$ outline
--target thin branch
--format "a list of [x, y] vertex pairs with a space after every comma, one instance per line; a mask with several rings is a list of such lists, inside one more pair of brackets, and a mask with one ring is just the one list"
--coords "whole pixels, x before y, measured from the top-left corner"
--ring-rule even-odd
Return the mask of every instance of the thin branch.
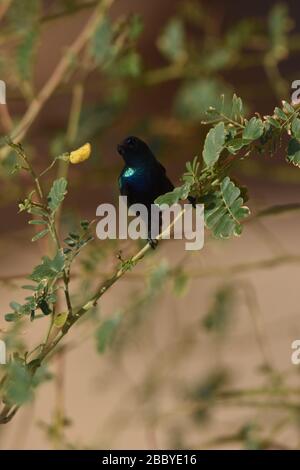
[[76, 6], [51, 14], [42, 16], [40, 20], [44, 24], [55, 20], [63, 18], [67, 16], [75, 14], [83, 10], [90, 9], [96, 6], [99, 2], [99, 0], [91, 0], [93, 1], [88, 1], [84, 3], [76, 5]]
[[[96, 8], [82, 31], [78, 36], [57, 65], [52, 74], [37, 96], [32, 102], [21, 120], [12, 133], [11, 138], [15, 143], [19, 143], [25, 136], [47, 101], [56, 89], [68, 70], [74, 57], [77, 57], [92, 35], [98, 25], [104, 18], [107, 11], [115, 1], [113, 0], [103, 0]], [[6, 157], [9, 150], [7, 146], [2, 149], [0, 153], [0, 160]]]
[[[150, 243], [147, 243], [139, 252], [126, 262], [123, 262], [121, 268], [118, 269], [112, 277], [101, 284], [91, 299], [78, 309], [76, 313], [71, 316], [69, 315], [66, 322], [61, 331], [50, 344], [45, 346], [40, 353], [34, 360], [34, 365], [31, 369], [32, 377], [47, 357], [54, 351], [56, 347], [65, 336], [73, 325], [91, 309], [95, 306], [101, 297], [131, 268], [132, 268], [140, 262], [151, 249]], [[0, 424], [4, 424], [8, 422], [7, 419], [10, 419], [14, 416], [11, 416], [12, 412], [16, 413], [17, 409], [15, 411], [13, 405], [5, 405], [0, 415]], [[167, 228], [156, 237], [156, 240], [159, 241], [167, 236], [176, 223], [185, 213], [185, 209], [182, 210], [173, 220]]]
[[9, 134], [12, 130], [13, 126], [13, 121], [9, 112], [7, 104], [5, 104], [0, 105], [0, 121], [5, 134]]
[[12, 2], [12, 0], [2, 0], [2, 4], [0, 6], [0, 21], [2, 20], [10, 6]]
[[74, 85], [72, 93], [73, 97], [72, 96], [72, 101], [68, 126], [66, 138], [68, 145], [72, 145], [76, 138], [78, 131], [79, 123], [82, 107], [83, 102], [84, 90], [83, 84], [80, 82]]
[[285, 255], [281, 256], [263, 260], [246, 263], [241, 263], [225, 267], [214, 266], [206, 269], [198, 270], [194, 270], [188, 271], [189, 275], [194, 278], [209, 277], [219, 277], [237, 274], [254, 270], [259, 269], [268, 269], [282, 265], [287, 263], [294, 264], [298, 264], [300, 261], [300, 255]]
[[[100, 298], [128, 271], [139, 263], [151, 249], [151, 246], [148, 242], [136, 255], [126, 262], [123, 262], [121, 268], [116, 271], [109, 279], [104, 281], [98, 288], [93, 296], [81, 307], [77, 311], [74, 315], [68, 318], [60, 333], [51, 345], [50, 344], [48, 349], [42, 352], [40, 356], [37, 358], [39, 362], [43, 361], [49, 353], [53, 351], [57, 345], [67, 333], [72, 326], [82, 317], [97, 304]], [[174, 226], [179, 219], [184, 215], [186, 209], [183, 209], [174, 219], [168, 227], [155, 238], [158, 241], [164, 238]]]

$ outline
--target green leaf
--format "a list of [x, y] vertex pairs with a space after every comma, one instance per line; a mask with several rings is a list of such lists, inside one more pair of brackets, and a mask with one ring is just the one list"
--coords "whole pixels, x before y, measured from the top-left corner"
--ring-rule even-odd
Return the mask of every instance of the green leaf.
[[65, 260], [64, 257], [62, 250], [59, 250], [56, 255], [52, 261], [52, 269], [56, 271], [58, 273], [62, 272], [64, 265]]
[[10, 302], [9, 306], [13, 309], [11, 310], [18, 311], [19, 311], [21, 307], [21, 306], [18, 302], [13, 301], [11, 302]]
[[227, 384], [228, 380], [228, 373], [224, 370], [219, 369], [215, 370], [206, 377], [205, 380], [200, 383], [190, 392], [191, 396], [195, 400], [200, 400], [200, 402], [213, 400], [217, 395], [218, 392]]
[[291, 126], [292, 133], [295, 138], [296, 139], [300, 141], [300, 120], [299, 118], [295, 118], [292, 123], [292, 128]]
[[178, 61], [185, 57], [185, 37], [184, 28], [181, 20], [173, 17], [167, 25], [159, 39], [157, 43], [159, 50], [171, 61]]
[[23, 284], [22, 289], [27, 290], [35, 291], [36, 290], [36, 286], [32, 285], [24, 285]]
[[39, 35], [37, 26], [35, 26], [34, 29], [30, 30], [26, 33], [25, 37], [23, 37], [20, 46], [18, 46], [16, 53], [16, 63], [18, 70], [20, 76], [22, 80], [30, 80], [32, 76], [32, 70], [34, 55]]
[[104, 320], [96, 332], [96, 337], [97, 349], [99, 353], [103, 353], [112, 342], [116, 333], [116, 332], [121, 320], [121, 314], [117, 314], [110, 319]]
[[206, 137], [204, 145], [203, 154], [203, 159], [207, 166], [211, 166], [215, 164], [218, 160], [221, 153], [224, 147], [225, 139], [225, 127], [223, 122], [220, 122], [213, 128], [209, 131]]
[[17, 321], [20, 317], [21, 316], [17, 313], [6, 313], [4, 317], [7, 322], [13, 322]]
[[205, 78], [194, 80], [186, 80], [180, 88], [176, 96], [174, 106], [176, 115], [185, 120], [194, 121], [198, 121], [207, 117], [207, 111], [210, 106], [220, 111], [221, 106], [224, 106], [223, 112], [230, 114], [231, 110], [231, 103], [229, 107], [229, 102], [220, 103], [220, 95], [224, 94], [229, 95], [232, 93], [229, 87], [219, 80], [212, 78], [209, 79]]
[[[38, 368], [32, 379], [32, 387], [35, 388], [39, 385], [44, 382], [52, 379], [53, 378], [53, 374], [48, 371], [45, 365], [41, 365], [41, 367], [38, 362]], [[29, 364], [34, 365], [34, 360]]]
[[19, 163], [18, 157], [16, 153], [17, 152], [15, 152], [11, 150], [8, 154], [2, 161], [1, 163], [3, 168], [10, 176], [20, 170], [21, 166]]
[[136, 41], [141, 34], [144, 28], [144, 25], [142, 19], [138, 14], [134, 14], [130, 19], [129, 26], [129, 36], [131, 40]]
[[268, 115], [266, 122], [270, 124], [272, 126], [278, 129], [282, 128], [281, 127], [280, 123], [273, 117], [269, 116]]
[[80, 238], [80, 235], [79, 234], [74, 232], [70, 232], [69, 235], [70, 238], [76, 240], [77, 242]]
[[91, 223], [87, 220], [82, 220], [81, 222], [80, 220], [80, 225], [82, 229], [86, 231], [88, 228], [90, 224]]
[[174, 279], [174, 286], [173, 284], [175, 294], [180, 297], [184, 295], [187, 291], [188, 283], [188, 278], [186, 274], [182, 271], [179, 271], [176, 275]]
[[167, 262], [163, 259], [152, 271], [150, 276], [148, 280], [149, 286], [149, 291], [151, 299], [157, 292], [158, 292], [162, 289], [163, 285], [169, 274], [170, 270]]
[[280, 108], [276, 107], [274, 111], [274, 115], [281, 120], [285, 121], [289, 118], [288, 117]]
[[219, 46], [216, 48], [211, 48], [207, 54], [202, 54], [202, 65], [206, 72], [215, 73], [219, 70], [225, 69], [234, 57], [233, 52], [226, 47]]
[[35, 206], [31, 206], [28, 212], [31, 214], [41, 216], [46, 216], [48, 215], [46, 211], [43, 209], [39, 207]]
[[103, 18], [100, 22], [93, 35], [90, 41], [90, 52], [92, 56], [96, 60], [97, 64], [103, 64], [104, 62], [112, 57], [112, 51], [111, 44], [113, 37], [111, 22], [108, 18]]
[[49, 233], [49, 229], [48, 228], [36, 234], [31, 240], [33, 242], [34, 242], [42, 238], [48, 234]]
[[52, 293], [48, 295], [47, 296], [46, 298], [48, 303], [52, 303], [53, 304], [57, 302], [57, 295], [54, 293]]
[[272, 50], [271, 51], [273, 57], [278, 61], [282, 59], [286, 56], [288, 52], [287, 39], [287, 34], [291, 27], [291, 22], [288, 15], [288, 10], [287, 5], [281, 3], [277, 3], [272, 9], [268, 19], [268, 26], [270, 37]]
[[292, 114], [296, 111], [295, 110], [292, 105], [288, 103], [289, 102], [283, 100], [282, 102], [283, 106], [283, 111], [287, 114]]
[[243, 443], [243, 447], [247, 450], [262, 450], [265, 448], [265, 444], [263, 443], [262, 438], [260, 435], [260, 430], [258, 424], [254, 422], [249, 422], [251, 423], [247, 423], [239, 430], [238, 435], [238, 437], [241, 441]]
[[231, 114], [232, 118], [236, 121], [242, 120], [243, 118], [243, 104], [242, 99], [235, 94], [233, 95], [232, 104], [232, 110]]
[[[46, 380], [50, 380], [51, 376], [44, 367], [39, 367], [39, 363], [35, 364], [35, 361], [31, 361], [27, 366], [19, 361], [14, 361], [9, 364], [7, 370], [7, 377], [5, 383], [4, 391], [9, 403], [20, 406], [32, 400], [34, 388]], [[36, 370], [34, 376], [31, 372], [31, 369]]]
[[28, 224], [33, 225], [46, 225], [47, 223], [47, 222], [43, 220], [33, 219], [32, 221], [31, 219], [28, 223]]
[[61, 249], [52, 260], [46, 256], [42, 258], [43, 262], [39, 265], [35, 267], [32, 273], [29, 278], [37, 282], [38, 282], [44, 279], [52, 279], [56, 277], [60, 277], [62, 273], [64, 266], [64, 261], [65, 263], [64, 256]]
[[14, 0], [11, 5], [8, 11], [8, 19], [11, 27], [19, 34], [24, 34], [28, 30], [33, 28], [36, 24], [40, 14], [42, 5], [40, 0], [26, 0], [26, 2], [19, 0]]
[[287, 161], [298, 167], [300, 167], [300, 142], [297, 140], [293, 138], [289, 140], [288, 149]]
[[13, 362], [9, 365], [8, 372], [5, 390], [8, 401], [12, 403], [17, 405], [21, 405], [31, 400], [33, 395], [31, 384], [31, 375], [29, 371], [25, 366], [18, 362]]
[[262, 136], [264, 130], [264, 126], [262, 120], [258, 118], [254, 117], [247, 122], [247, 123], [243, 132], [243, 139], [252, 141], [257, 139]]
[[171, 206], [181, 200], [185, 200], [188, 197], [190, 189], [190, 185], [186, 182], [185, 184], [181, 186], [176, 188], [171, 192], [169, 192], [161, 196], [160, 196], [154, 201], [156, 205], [160, 206], [164, 204]]
[[48, 206], [51, 211], [54, 212], [58, 209], [64, 198], [67, 192], [67, 181], [66, 179], [62, 177], [61, 179], [55, 180], [51, 189], [48, 196]]
[[207, 314], [204, 318], [202, 323], [205, 329], [209, 331], [218, 333], [223, 334], [225, 330], [228, 325], [229, 321], [234, 305], [235, 296], [234, 287], [229, 285], [225, 285], [218, 289], [216, 293], [212, 304]]
[[51, 279], [56, 276], [56, 272], [52, 269], [51, 262], [51, 260], [47, 257], [43, 257], [43, 262], [42, 264], [35, 267], [32, 274], [28, 277], [31, 279], [37, 282], [38, 282], [44, 279]]
[[249, 142], [241, 138], [235, 138], [237, 139], [230, 140], [226, 145], [226, 147], [230, 153], [234, 154], [238, 151], [245, 146], [246, 146], [250, 143]]
[[221, 183], [219, 191], [209, 195], [204, 199], [205, 221], [206, 224], [216, 238], [226, 239], [232, 236], [239, 236], [242, 231], [242, 226], [240, 222], [250, 214], [249, 207], [243, 206], [243, 202], [240, 189], [231, 181], [229, 177], [225, 177]]
[[198, 156], [195, 156], [192, 162], [188, 161], [187, 163], [186, 161], [186, 172], [182, 175], [182, 180], [189, 185], [191, 185], [198, 181], [199, 175], [200, 164]]
[[249, 18], [249, 16], [243, 19], [243, 20], [236, 22], [232, 24], [229, 30], [224, 39], [225, 39], [227, 47], [235, 51], [240, 52], [243, 48], [247, 46], [255, 34], [257, 34], [257, 18]]
[[124, 57], [120, 58], [116, 66], [115, 67], [116, 75], [122, 77], [132, 77], [134, 78], [139, 76], [141, 72], [142, 66], [141, 58], [139, 54], [137, 52], [133, 51], [129, 51]]

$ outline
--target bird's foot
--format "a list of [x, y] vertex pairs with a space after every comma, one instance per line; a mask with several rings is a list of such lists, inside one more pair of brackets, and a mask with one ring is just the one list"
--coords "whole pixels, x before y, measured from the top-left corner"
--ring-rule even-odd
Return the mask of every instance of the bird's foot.
[[154, 239], [148, 238], [148, 242], [150, 246], [153, 250], [157, 247], [158, 243], [158, 240]]

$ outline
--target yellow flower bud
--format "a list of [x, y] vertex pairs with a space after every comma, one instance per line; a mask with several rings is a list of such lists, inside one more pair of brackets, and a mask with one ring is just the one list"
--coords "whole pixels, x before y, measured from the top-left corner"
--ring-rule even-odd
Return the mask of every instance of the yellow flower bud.
[[68, 316], [68, 312], [62, 312], [60, 313], [56, 313], [54, 319], [54, 325], [58, 328], [62, 328], [64, 325], [66, 321]]
[[86, 160], [90, 157], [91, 151], [91, 147], [90, 143], [86, 143], [86, 144], [79, 148], [75, 150], [70, 153], [70, 162], [73, 164], [77, 164], [82, 162]]

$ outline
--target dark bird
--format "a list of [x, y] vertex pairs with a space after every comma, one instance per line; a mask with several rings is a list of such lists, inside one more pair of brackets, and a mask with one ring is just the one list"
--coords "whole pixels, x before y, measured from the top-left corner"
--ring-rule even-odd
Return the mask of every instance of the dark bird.
[[121, 195], [127, 196], [127, 200], [128, 206], [138, 203], [146, 206], [148, 211], [148, 241], [153, 249], [157, 243], [151, 236], [151, 206], [154, 202], [156, 198], [174, 189], [173, 185], [167, 176], [165, 168], [161, 165], [145, 142], [134, 136], [129, 136], [117, 147], [119, 153], [125, 161], [125, 165], [119, 177], [119, 186]]

